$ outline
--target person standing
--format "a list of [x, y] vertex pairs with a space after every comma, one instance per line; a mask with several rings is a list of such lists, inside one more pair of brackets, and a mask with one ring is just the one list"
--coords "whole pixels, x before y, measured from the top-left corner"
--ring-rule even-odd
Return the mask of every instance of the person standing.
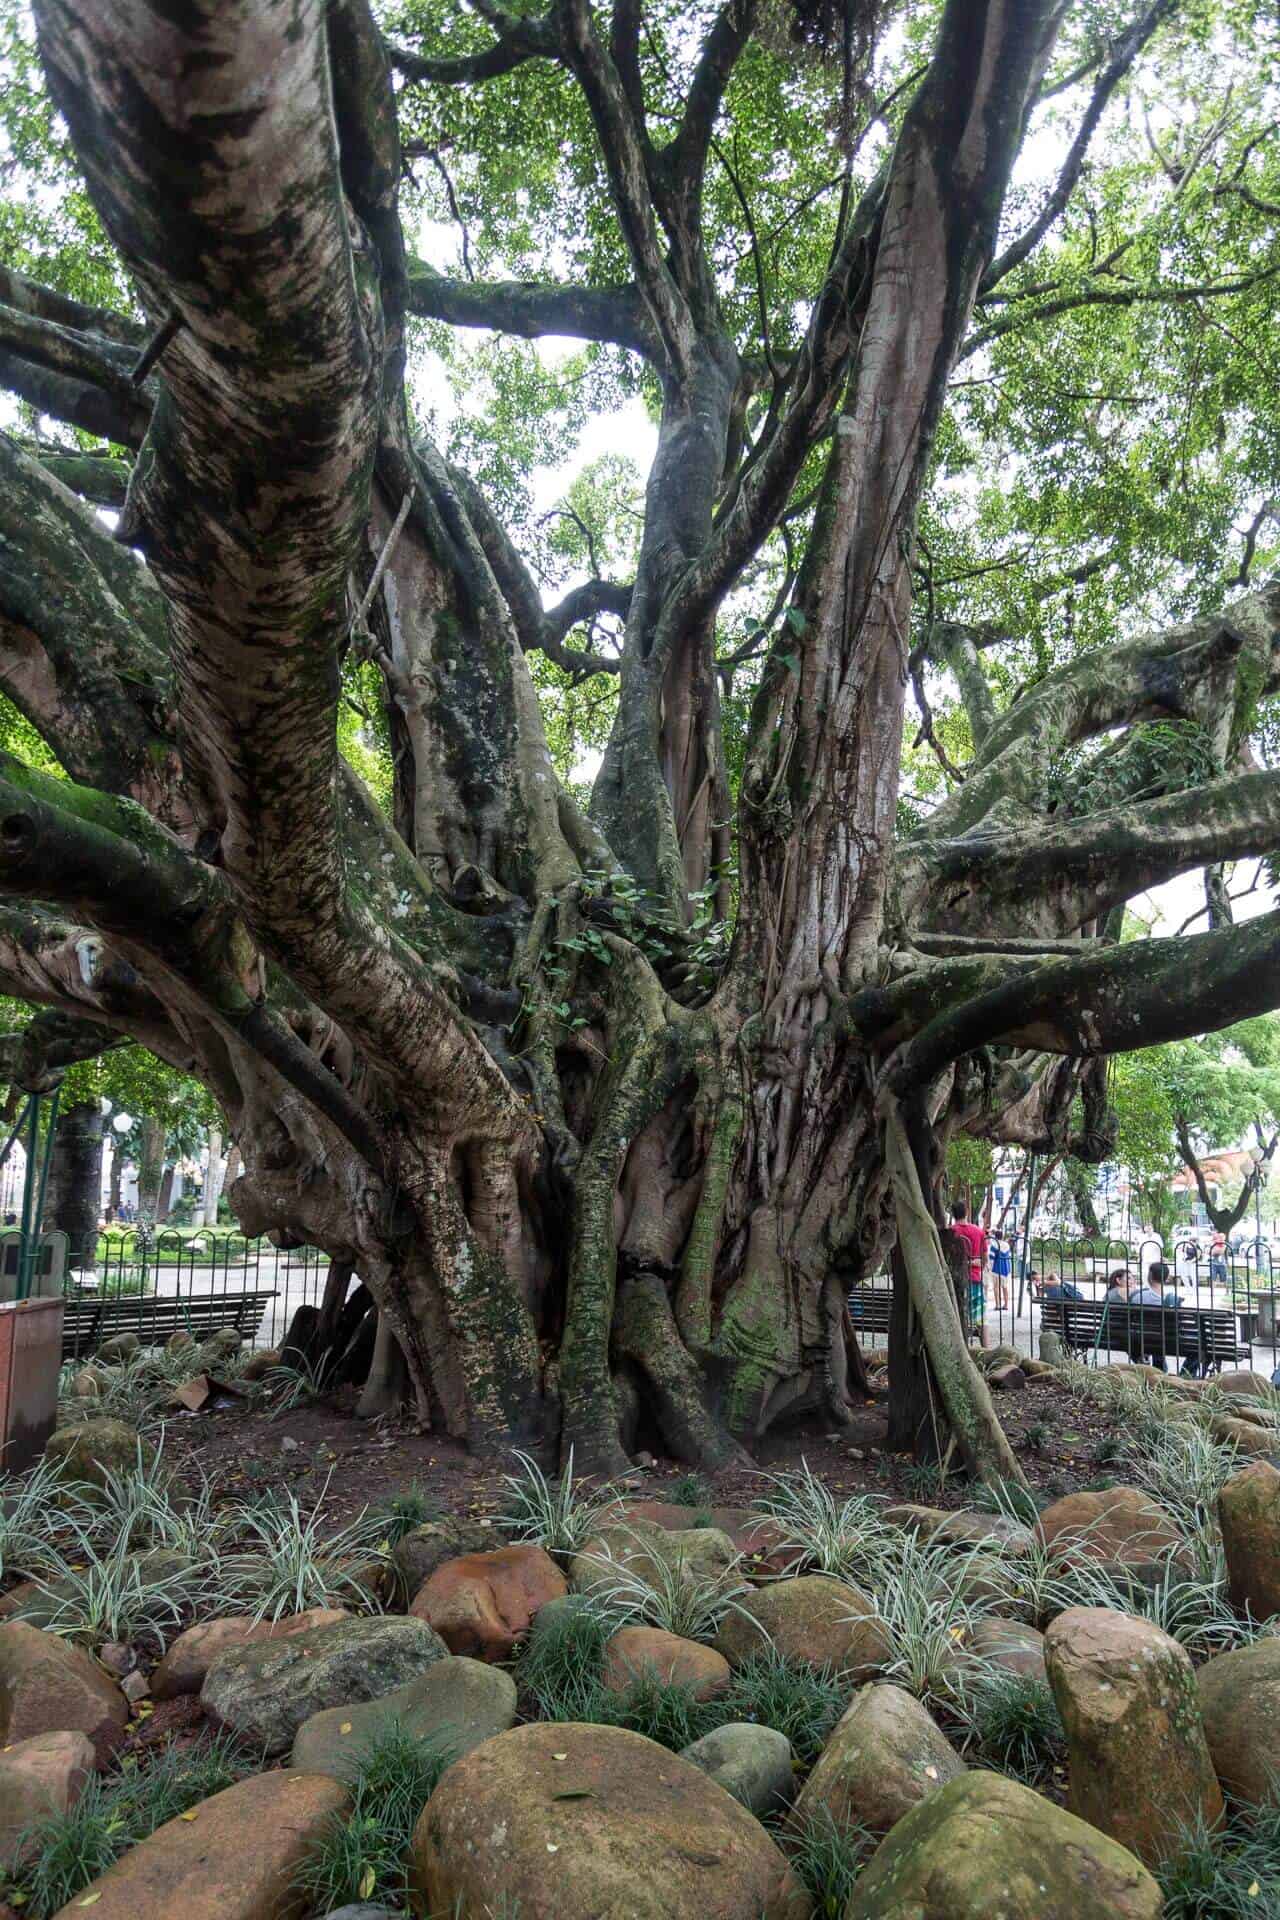
[[1001, 1232], [994, 1232], [991, 1237], [991, 1251], [990, 1262], [997, 1309], [1003, 1312], [1009, 1307], [1009, 1285], [1012, 1269], [1012, 1260], [1008, 1240]]
[[982, 1227], [968, 1220], [968, 1210], [965, 1202], [957, 1200], [952, 1207], [952, 1229], [966, 1244], [969, 1262], [970, 1326], [977, 1331], [980, 1344], [985, 1346], [985, 1286], [984, 1279], [988, 1249], [988, 1235]]

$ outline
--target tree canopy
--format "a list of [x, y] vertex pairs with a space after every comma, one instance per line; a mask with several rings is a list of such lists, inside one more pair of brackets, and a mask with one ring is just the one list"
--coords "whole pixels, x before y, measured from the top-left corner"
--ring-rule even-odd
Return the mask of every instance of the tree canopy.
[[[232, 1199], [245, 1226], [313, 1240], [368, 1281], [383, 1321], [371, 1407], [406, 1380], [421, 1415], [486, 1444], [521, 1436], [612, 1467], [641, 1430], [692, 1458], [727, 1459], [784, 1413], [846, 1418], [858, 1355], [842, 1302], [893, 1251], [896, 1430], [928, 1446], [923, 1407], [941, 1403], [975, 1471], [1017, 1472], [962, 1343], [934, 1215], [946, 1142], [958, 1134], [1102, 1159], [1113, 1146], [1104, 1057], [1215, 1031], [1280, 1003], [1280, 914], [1231, 922], [1245, 860], [1268, 876], [1280, 824], [1277, 295], [1277, 21], [1249, 0], [847, 0], [563, 0], [383, 6], [364, 0], [120, 0], [92, 13], [41, 0], [6, 30], [0, 383], [13, 397], [0, 503], [0, 988], [39, 1007], [63, 1053], [123, 1033], [210, 1088], [245, 1157]], [[1174, 937], [1124, 938], [1126, 905], [1167, 879], [1204, 872], [1204, 920]]]

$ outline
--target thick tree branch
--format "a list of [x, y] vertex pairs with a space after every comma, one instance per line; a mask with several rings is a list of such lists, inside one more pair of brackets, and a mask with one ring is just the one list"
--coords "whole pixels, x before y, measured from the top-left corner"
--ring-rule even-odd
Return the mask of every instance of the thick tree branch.
[[1263, 1148], [1260, 1160], [1246, 1177], [1237, 1200], [1227, 1207], [1219, 1206], [1212, 1198], [1204, 1170], [1192, 1144], [1189, 1122], [1186, 1114], [1178, 1113], [1173, 1117], [1180, 1155], [1194, 1178], [1200, 1200], [1213, 1227], [1220, 1233], [1230, 1233], [1246, 1213], [1254, 1193], [1261, 1184], [1263, 1168], [1269, 1163], [1280, 1140], [1280, 1134], [1275, 1134]]
[[642, 301], [633, 285], [594, 289], [544, 283], [458, 281], [440, 274], [421, 261], [411, 260], [408, 273], [408, 311], [422, 317], [529, 338], [551, 335], [616, 344], [650, 357], [657, 351]]
[[135, 355], [126, 348], [75, 330], [16, 307], [0, 306], [0, 351], [10, 363], [25, 363], [65, 383], [97, 389], [112, 409], [114, 418], [120, 423], [126, 445], [137, 445], [148, 428], [155, 392], [138, 390], [129, 376]]
[[1242, 658], [1248, 659], [1251, 691], [1269, 691], [1280, 685], [1280, 581], [1273, 581], [1204, 620], [1170, 629], [1114, 650], [1086, 654], [1046, 674], [994, 722], [962, 788], [940, 803], [919, 837], [958, 837], [994, 818], [1009, 826], [1040, 814], [1046, 772], [1057, 754], [1114, 727], [1142, 720], [1177, 719], [1198, 721], [1210, 734], [1234, 697]]
[[1135, 942], [1048, 965], [1011, 981], [938, 1016], [898, 1055], [888, 1079], [900, 1093], [926, 1086], [962, 1055], [995, 1043], [1010, 1043], [1084, 1058], [1127, 1051], [1218, 1030], [1274, 1008], [1280, 968], [1280, 912], [1219, 933]]
[[93, 334], [136, 352], [142, 344], [147, 330], [143, 323], [110, 309], [89, 305], [33, 280], [14, 269], [0, 265], [0, 304], [78, 332]]
[[1280, 267], [1266, 266], [1249, 273], [1196, 283], [1117, 286], [1093, 284], [1030, 308], [1018, 307], [969, 336], [957, 357], [957, 365], [996, 339], [1066, 313], [1090, 306], [1130, 307], [1140, 305], [1179, 304], [1247, 292], [1275, 277]]
[[1112, 43], [1110, 57], [1097, 80], [1087, 108], [1049, 198], [1035, 221], [994, 260], [980, 283], [979, 301], [1030, 255], [1065, 210], [1081, 174], [1092, 137], [1112, 95], [1157, 27], [1175, 10], [1180, 0], [1154, 0]]
[[94, 1058], [127, 1042], [125, 1037], [98, 1023], [51, 1009], [35, 1015], [22, 1029], [0, 1035], [0, 1080], [23, 1091], [44, 1091], [58, 1083], [69, 1066]]
[[931, 837], [921, 854], [930, 873], [929, 918], [941, 930], [976, 932], [996, 915], [1013, 932], [1037, 932], [1046, 916], [1051, 930], [1065, 934], [1102, 916], [1110, 908], [1177, 875], [1215, 862], [1266, 852], [1280, 844], [1280, 773], [1262, 772], [1218, 781], [1138, 804], [1016, 832], [975, 834], [942, 843]]
[[493, 45], [474, 53], [427, 55], [396, 44], [388, 48], [389, 63], [409, 81], [443, 85], [469, 85], [499, 77], [535, 58], [555, 59], [559, 52], [559, 37], [553, 17], [523, 18], [502, 14], [499, 36]]
[[162, 599], [137, 556], [113, 542], [101, 521], [51, 475], [45, 466], [0, 434], [0, 686], [48, 742], [73, 777], [107, 790], [126, 793], [179, 826], [169, 711], [172, 698]]
[[633, 266], [637, 287], [671, 373], [683, 382], [692, 374], [698, 345], [690, 310], [664, 258], [653, 216], [652, 193], [643, 138], [624, 86], [611, 57], [597, 36], [588, 0], [556, 0], [564, 55], [579, 80], [596, 129], [618, 219]]

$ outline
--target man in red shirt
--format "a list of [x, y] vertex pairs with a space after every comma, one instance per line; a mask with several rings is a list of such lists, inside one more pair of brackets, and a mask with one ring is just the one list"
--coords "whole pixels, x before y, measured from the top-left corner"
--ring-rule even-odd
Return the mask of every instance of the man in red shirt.
[[988, 1234], [982, 1227], [967, 1220], [967, 1204], [959, 1199], [952, 1207], [953, 1230], [966, 1244], [969, 1256], [969, 1291], [971, 1328], [977, 1332], [981, 1344], [985, 1344], [984, 1318], [985, 1296], [984, 1278], [988, 1252]]

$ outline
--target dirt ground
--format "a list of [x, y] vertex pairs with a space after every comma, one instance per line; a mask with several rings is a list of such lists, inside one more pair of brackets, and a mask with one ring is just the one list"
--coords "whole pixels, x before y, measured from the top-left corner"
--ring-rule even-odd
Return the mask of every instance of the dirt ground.
[[[165, 1452], [180, 1481], [192, 1487], [203, 1472], [220, 1498], [243, 1499], [268, 1490], [293, 1491], [308, 1510], [323, 1493], [325, 1516], [335, 1524], [413, 1484], [448, 1512], [480, 1518], [503, 1509], [503, 1478], [517, 1466], [513, 1460], [477, 1461], [459, 1444], [437, 1434], [421, 1434], [410, 1421], [366, 1424], [354, 1418], [352, 1394], [329, 1404], [300, 1407], [273, 1419], [268, 1412], [232, 1407], [173, 1418], [166, 1429]], [[859, 1409], [852, 1426], [830, 1435], [803, 1425], [771, 1432], [758, 1449], [756, 1473], [729, 1470], [707, 1479], [712, 1504], [746, 1504], [761, 1491], [760, 1474], [794, 1470], [804, 1461], [839, 1496], [863, 1492], [948, 1507], [966, 1504], [966, 1482], [951, 1476], [944, 1484], [886, 1448], [884, 1402], [875, 1399]], [[1000, 1396], [997, 1407], [1032, 1488], [1051, 1498], [1116, 1477], [1107, 1445], [1112, 1429], [1095, 1411], [1083, 1409], [1055, 1382], [1039, 1380]], [[662, 1458], [634, 1468], [627, 1484], [657, 1499], [689, 1470], [676, 1461]]]

